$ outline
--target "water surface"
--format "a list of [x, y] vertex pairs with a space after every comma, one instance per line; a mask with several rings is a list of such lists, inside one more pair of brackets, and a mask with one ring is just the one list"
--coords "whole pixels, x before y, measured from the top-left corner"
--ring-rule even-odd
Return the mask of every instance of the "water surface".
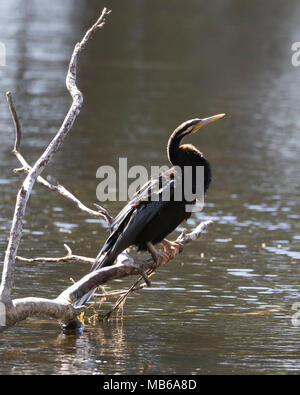
[[[1, 255], [3, 260], [20, 178], [12, 173], [12, 169], [20, 166], [12, 155], [13, 127], [3, 92], [10, 89], [13, 93], [23, 128], [22, 153], [31, 164], [36, 159], [56, 132], [71, 102], [63, 83], [73, 46], [95, 19], [105, 4], [114, 10], [104, 29], [95, 36], [80, 59], [78, 83], [84, 95], [84, 106], [70, 134], [46, 172], [52, 182], [60, 182], [90, 207], [96, 202], [96, 169], [102, 165], [118, 166], [118, 157], [127, 157], [129, 166], [139, 164], [147, 166], [167, 164], [165, 147], [170, 133], [183, 120], [225, 112], [227, 117], [207, 127], [187, 141], [198, 146], [211, 162], [214, 176], [204, 211], [193, 215], [186, 226], [189, 231], [201, 220], [212, 219], [214, 223], [200, 240], [187, 247], [182, 255], [161, 269], [153, 279], [153, 286], [128, 299], [123, 317], [108, 324], [89, 325], [81, 336], [62, 334], [55, 321], [30, 318], [0, 336], [0, 373], [99, 374], [165, 374], [298, 373], [300, 366], [299, 327], [292, 325], [293, 303], [299, 302], [300, 216], [299, 162], [300, 148], [299, 138], [300, 70], [291, 64], [291, 44], [300, 39], [299, 4], [296, 0], [253, 1], [246, 3], [235, 0], [206, 2], [197, 0], [160, 2], [151, 0], [118, 2], [89, 1], [89, 8], [84, 1], [54, 0], [41, 6], [39, 1], [3, 0], [0, 5], [0, 39], [7, 47], [6, 67], [0, 67], [1, 94], [0, 111], [0, 183], [2, 192], [0, 201]], [[19, 254], [28, 257], [65, 255], [63, 243], [70, 245], [76, 254], [95, 256], [107, 236], [107, 231], [103, 224], [86, 217], [61, 197], [36, 185], [29, 202]], [[78, 279], [89, 269], [83, 264], [17, 263], [14, 296], [54, 297], [72, 282], [69, 278]], [[108, 284], [107, 290], [129, 287], [133, 278]], [[115, 216], [123, 202], [103, 203]]]

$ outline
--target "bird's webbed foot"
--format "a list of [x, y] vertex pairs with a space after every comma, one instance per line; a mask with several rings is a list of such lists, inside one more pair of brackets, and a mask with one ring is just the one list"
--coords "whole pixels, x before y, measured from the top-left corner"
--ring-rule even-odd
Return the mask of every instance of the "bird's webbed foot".
[[163, 246], [164, 250], [164, 252], [168, 254], [172, 259], [178, 254], [182, 252], [183, 248], [183, 244], [182, 244], [178, 242], [173, 242], [166, 239], [163, 239], [160, 244]]

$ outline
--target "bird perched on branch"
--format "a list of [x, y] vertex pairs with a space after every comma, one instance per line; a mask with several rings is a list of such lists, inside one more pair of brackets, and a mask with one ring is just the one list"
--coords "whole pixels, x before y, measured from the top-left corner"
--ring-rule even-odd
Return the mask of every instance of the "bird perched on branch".
[[[166, 247], [172, 247], [172, 243], [164, 239], [170, 233], [183, 221], [189, 219], [192, 210], [187, 210], [187, 204], [191, 205], [195, 204], [196, 199], [194, 195], [197, 188], [197, 168], [202, 167], [204, 171], [203, 188], [205, 194], [211, 182], [211, 168], [209, 163], [202, 153], [195, 147], [189, 144], [180, 144], [183, 138], [198, 131], [203, 126], [222, 118], [226, 114], [219, 114], [203, 119], [197, 118], [184, 122], [174, 130], [169, 139], [167, 147], [167, 152], [172, 168], [166, 172], [150, 179], [134, 196], [120, 212], [111, 224], [111, 233], [96, 258], [92, 270], [96, 270], [113, 264], [118, 255], [132, 245], [137, 246], [139, 250], [148, 250], [153, 258], [154, 262], [158, 265], [166, 259], [165, 255], [156, 250], [154, 245], [160, 242]], [[75, 305], [82, 305], [87, 302], [96, 290], [92, 290], [77, 301]], [[192, 201], [187, 201], [185, 194], [186, 190], [193, 196]], [[188, 178], [185, 172], [186, 168], [190, 170]], [[179, 195], [182, 199], [177, 199], [175, 194], [179, 191]], [[168, 199], [163, 198], [168, 195]]]

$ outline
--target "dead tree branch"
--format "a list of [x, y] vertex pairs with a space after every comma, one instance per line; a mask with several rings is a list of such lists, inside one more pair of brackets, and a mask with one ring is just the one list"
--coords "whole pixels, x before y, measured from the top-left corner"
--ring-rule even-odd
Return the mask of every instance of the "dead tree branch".
[[[101, 15], [96, 22], [86, 33], [81, 41], [76, 44], [72, 55], [66, 79], [66, 86], [72, 98], [72, 104], [59, 130], [44, 152], [30, 169], [17, 195], [14, 214], [9, 239], [4, 261], [2, 275], [2, 280], [0, 286], [0, 302], [7, 307], [12, 304], [11, 297], [11, 293], [14, 282], [15, 259], [22, 235], [22, 225], [28, 200], [35, 182], [57, 151], [71, 128], [82, 107], [83, 97], [76, 84], [77, 64], [78, 57], [81, 52], [94, 32], [104, 25], [106, 16], [111, 12], [104, 7]], [[16, 139], [14, 147], [14, 151], [18, 151], [20, 143], [21, 133], [20, 123], [17, 116], [10, 94], [7, 95], [15, 125], [16, 133]], [[8, 307], [6, 311], [11, 311]]]
[[[7, 303], [6, 316], [6, 327], [13, 325], [17, 322], [25, 319], [30, 316], [39, 315], [51, 317], [56, 319], [65, 327], [69, 327], [70, 323], [78, 323], [76, 318], [81, 312], [85, 310], [85, 307], [77, 307], [73, 304], [84, 295], [90, 291], [112, 280], [126, 277], [132, 275], [138, 275], [142, 272], [146, 272], [153, 269], [154, 263], [152, 259], [140, 260], [135, 260], [125, 252], [118, 256], [116, 262], [113, 266], [105, 267], [97, 271], [90, 272], [86, 275], [63, 291], [56, 299], [32, 298], [27, 298], [17, 299]], [[174, 241], [181, 244], [183, 248], [187, 244], [198, 239], [206, 228], [213, 221], [206, 221], [201, 223], [190, 233], [183, 233]], [[173, 252], [169, 252], [168, 256], [170, 261], [176, 257], [180, 252], [179, 248]], [[143, 284], [139, 286], [135, 285], [136, 289], [142, 289], [145, 285]]]
[[[36, 181], [37, 182], [45, 187], [51, 191], [58, 193], [68, 200], [72, 202], [77, 208], [83, 212], [88, 215], [96, 218], [103, 219], [107, 222], [107, 211], [103, 208], [97, 204], [98, 211], [93, 210], [84, 205], [84, 204], [62, 185], [54, 185], [50, 183], [45, 179], [43, 177], [39, 176]], [[27, 163], [25, 159], [22, 155], [18, 150], [14, 150], [13, 152], [21, 163], [23, 167], [22, 168], [14, 169], [15, 174], [16, 173], [26, 172], [28, 175], [32, 168], [28, 163]]]
[[71, 248], [66, 244], [64, 244], [65, 249], [67, 250], [67, 254], [65, 256], [61, 257], [45, 257], [27, 258], [19, 256], [16, 256], [16, 260], [29, 263], [39, 262], [54, 263], [59, 263], [74, 262], [92, 264], [96, 261], [94, 260], [96, 259], [87, 257], [76, 255], [73, 254]]
[[[99, 270], [91, 272], [86, 275], [77, 282], [72, 285], [60, 294], [56, 300], [62, 300], [66, 302], [73, 303], [90, 291], [112, 280], [126, 277], [132, 275], [137, 275], [142, 272], [146, 272], [153, 269], [154, 263], [152, 259], [142, 260], [134, 260], [128, 253], [124, 252], [118, 256], [115, 264], [112, 266], [105, 267]], [[199, 238], [202, 233], [213, 221], [205, 221], [198, 225], [192, 232], [187, 234], [184, 232], [177, 238], [175, 242], [180, 244], [182, 248], [187, 244]], [[182, 250], [177, 249], [173, 252], [167, 252], [169, 260], [166, 263], [176, 257]]]

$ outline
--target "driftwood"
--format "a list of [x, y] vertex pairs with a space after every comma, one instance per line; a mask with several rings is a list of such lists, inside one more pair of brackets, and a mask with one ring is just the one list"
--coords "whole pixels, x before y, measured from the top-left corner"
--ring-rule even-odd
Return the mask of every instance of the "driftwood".
[[[142, 260], [134, 260], [126, 251], [119, 255], [114, 265], [89, 273], [66, 289], [54, 299], [31, 297], [12, 299], [11, 294], [14, 283], [16, 260], [30, 262], [42, 261], [47, 262], [68, 262], [72, 261], [91, 265], [95, 259], [72, 254], [71, 248], [65, 245], [67, 253], [64, 257], [52, 258], [26, 258], [18, 257], [17, 253], [22, 233], [22, 224], [28, 199], [36, 182], [40, 184], [49, 190], [58, 193], [70, 201], [80, 210], [84, 213], [100, 220], [105, 220], [107, 224], [111, 224], [112, 218], [106, 210], [97, 205], [95, 210], [90, 209], [63, 186], [50, 184], [41, 174], [58, 149], [71, 128], [82, 106], [83, 97], [76, 85], [77, 58], [92, 35], [104, 25], [106, 16], [110, 14], [109, 10], [104, 8], [98, 20], [85, 34], [81, 42], [76, 43], [70, 62], [66, 80], [66, 86], [73, 100], [70, 108], [59, 130], [44, 152], [32, 167], [30, 166], [20, 152], [20, 143], [22, 135], [21, 127], [11, 94], [7, 92], [7, 98], [15, 128], [15, 140], [13, 152], [23, 167], [13, 170], [17, 173], [25, 173], [26, 177], [17, 195], [16, 205], [7, 248], [4, 260], [0, 290], [0, 330], [3, 330], [31, 316], [44, 316], [57, 319], [62, 325], [66, 326], [72, 323], [78, 324], [78, 315], [87, 308], [85, 306], [77, 307], [73, 304], [89, 291], [115, 279], [147, 272], [154, 272], [154, 263], [152, 259]], [[200, 224], [189, 234], [182, 233], [175, 242], [183, 248], [189, 242], [197, 239], [211, 221], [207, 221]], [[173, 259], [181, 250], [181, 248], [174, 248], [167, 251], [168, 260]], [[138, 285], [139, 279], [130, 290], [141, 289], [146, 284]], [[126, 296], [126, 291], [120, 293]]]

